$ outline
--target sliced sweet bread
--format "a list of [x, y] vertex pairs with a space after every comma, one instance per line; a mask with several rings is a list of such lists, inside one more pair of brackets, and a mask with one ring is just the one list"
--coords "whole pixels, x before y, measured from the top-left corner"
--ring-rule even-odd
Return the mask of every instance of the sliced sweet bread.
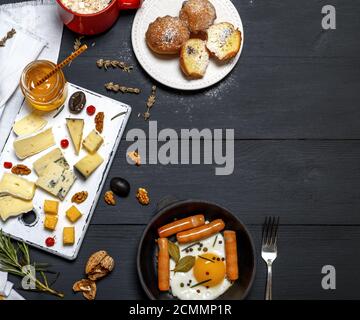
[[239, 52], [241, 44], [242, 39], [241, 32], [232, 25], [232, 24], [227, 22], [223, 22], [211, 26], [207, 31], [207, 43], [206, 45], [209, 51], [221, 61], [229, 59], [235, 56]]
[[206, 47], [206, 42], [200, 39], [194, 39], [190, 39], [182, 46], [180, 54], [180, 65], [183, 72], [188, 76], [192, 78], [202, 78], [206, 71], [207, 67], [209, 63], [209, 55], [208, 51]]

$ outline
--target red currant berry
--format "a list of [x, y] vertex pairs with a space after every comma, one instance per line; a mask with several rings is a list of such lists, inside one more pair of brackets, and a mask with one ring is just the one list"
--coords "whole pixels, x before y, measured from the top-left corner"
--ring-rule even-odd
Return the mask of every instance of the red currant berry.
[[64, 149], [68, 147], [69, 145], [69, 141], [66, 139], [62, 139], [60, 143], [62, 148]]
[[51, 247], [54, 246], [55, 242], [55, 239], [52, 237], [48, 237], [45, 241], [45, 243], [47, 247]]
[[87, 112], [87, 114], [91, 116], [95, 114], [96, 110], [95, 106], [91, 105], [89, 106], [88, 106], [86, 110]]
[[13, 165], [11, 162], [4, 162], [4, 168], [7, 169], [11, 169]]

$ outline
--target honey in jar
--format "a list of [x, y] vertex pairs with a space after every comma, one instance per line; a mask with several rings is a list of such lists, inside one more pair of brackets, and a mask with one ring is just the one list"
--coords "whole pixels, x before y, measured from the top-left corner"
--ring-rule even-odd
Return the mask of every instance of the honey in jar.
[[20, 86], [23, 93], [28, 104], [35, 109], [43, 111], [52, 111], [64, 104], [67, 96], [67, 83], [63, 73], [60, 69], [44, 82], [39, 85], [35, 84], [56, 67], [55, 63], [45, 60], [36, 60], [26, 66], [22, 73], [20, 81]]

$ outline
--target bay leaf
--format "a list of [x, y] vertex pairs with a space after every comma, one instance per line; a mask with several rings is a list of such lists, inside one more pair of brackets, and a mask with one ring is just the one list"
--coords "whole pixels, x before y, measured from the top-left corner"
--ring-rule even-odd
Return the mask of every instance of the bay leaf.
[[179, 248], [176, 244], [169, 240], [168, 243], [168, 250], [170, 257], [176, 262], [174, 263], [178, 263], [180, 259], [180, 252]]
[[187, 272], [191, 270], [195, 263], [195, 258], [196, 257], [188, 255], [190, 256], [186, 256], [180, 259], [176, 265], [173, 271], [176, 272]]

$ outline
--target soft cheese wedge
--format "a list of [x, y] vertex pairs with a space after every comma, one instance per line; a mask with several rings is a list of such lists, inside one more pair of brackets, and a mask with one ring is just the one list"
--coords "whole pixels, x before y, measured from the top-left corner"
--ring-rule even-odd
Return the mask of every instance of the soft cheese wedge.
[[47, 122], [47, 121], [34, 111], [23, 118], [15, 122], [13, 126], [13, 131], [14, 131], [16, 135], [20, 136], [29, 135], [38, 131], [42, 129], [46, 126]]
[[0, 197], [0, 218], [4, 221], [11, 217], [17, 216], [21, 214], [26, 213], [32, 210], [33, 208], [33, 204], [31, 200], [24, 200], [10, 196], [2, 196], [4, 197]]
[[102, 163], [104, 161], [102, 157], [97, 153], [93, 154], [89, 154], [77, 162], [74, 166], [85, 178], [88, 178]]
[[32, 200], [34, 196], [36, 187], [34, 183], [16, 175], [8, 173], [4, 173], [2, 178], [0, 182], [0, 196], [7, 195], [11, 195], [11, 196], [25, 200]]
[[69, 169], [70, 167], [62, 152], [59, 147], [54, 149], [45, 155], [34, 162], [33, 165], [34, 170], [39, 176], [42, 175], [50, 163], [54, 163], [58, 164], [64, 168], [65, 169]]
[[24, 159], [40, 152], [49, 148], [55, 144], [54, 136], [51, 128], [48, 129], [37, 134], [29, 137], [15, 140], [13, 144], [14, 148], [16, 154], [19, 159]]
[[66, 169], [62, 166], [56, 163], [50, 163], [42, 174], [36, 182], [37, 186], [48, 192], [61, 200], [64, 200], [71, 187], [75, 183], [76, 177], [72, 171], [68, 169]]
[[83, 119], [67, 118], [66, 121], [67, 127], [73, 144], [75, 149], [76, 154], [78, 155], [81, 147], [82, 137], [83, 135], [84, 121]]
[[96, 152], [98, 152], [97, 151], [103, 143], [104, 140], [96, 130], [92, 130], [84, 140], [83, 142], [83, 146], [88, 152], [92, 154]]

